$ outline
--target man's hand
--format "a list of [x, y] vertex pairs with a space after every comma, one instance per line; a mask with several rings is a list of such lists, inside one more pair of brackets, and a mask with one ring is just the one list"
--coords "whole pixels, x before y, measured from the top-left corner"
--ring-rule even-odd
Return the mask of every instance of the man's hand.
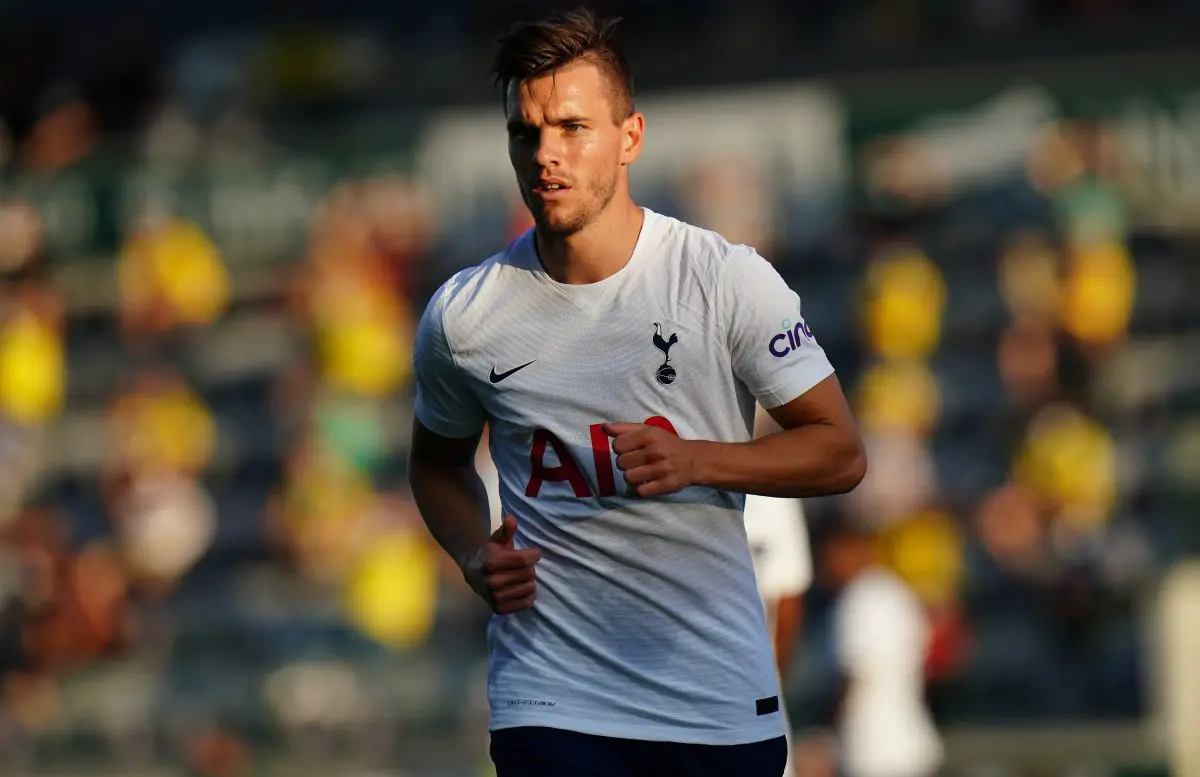
[[617, 455], [617, 465], [637, 496], [646, 498], [674, 493], [697, 483], [697, 451], [694, 444], [658, 426], [632, 423], [608, 423], [603, 426], [603, 432], [613, 439], [612, 448]]
[[517, 527], [516, 518], [505, 515], [501, 524], [465, 566], [463, 572], [468, 583], [496, 614], [510, 614], [531, 608], [536, 598], [535, 566], [541, 555], [541, 550], [537, 548], [515, 549], [513, 540]]

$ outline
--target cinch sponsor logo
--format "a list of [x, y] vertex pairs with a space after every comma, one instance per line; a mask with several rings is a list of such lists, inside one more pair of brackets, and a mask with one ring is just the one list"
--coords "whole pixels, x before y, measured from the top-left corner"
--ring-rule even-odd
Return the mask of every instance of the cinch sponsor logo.
[[548, 701], [525, 699], [516, 699], [507, 701], [507, 706], [523, 706], [546, 707], [551, 707], [556, 706], [556, 702]]
[[789, 320], [782, 321], [782, 327], [784, 331], [776, 335], [770, 340], [768, 348], [771, 354], [777, 358], [783, 358], [793, 351], [801, 347], [803, 343], [802, 338], [812, 341], [813, 337], [811, 330], [805, 321], [802, 319], [794, 323]]

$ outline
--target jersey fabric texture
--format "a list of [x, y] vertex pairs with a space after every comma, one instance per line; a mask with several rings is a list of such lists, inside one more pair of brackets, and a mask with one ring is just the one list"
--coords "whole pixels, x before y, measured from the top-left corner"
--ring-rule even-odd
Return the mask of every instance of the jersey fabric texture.
[[536, 571], [539, 598], [531, 610], [492, 618], [488, 626], [490, 727], [547, 726], [603, 736], [700, 744], [741, 744], [779, 737], [784, 727], [774, 699], [779, 690], [742, 517], [745, 495], [695, 486], [665, 497], [640, 500], [626, 487], [600, 424], [619, 421], [652, 422], [685, 437], [735, 443], [750, 440], [756, 400], [770, 409], [796, 398], [834, 372], [801, 316], [800, 300], [768, 262], [747, 246], [731, 245], [712, 232], [645, 210], [645, 221], [630, 260], [620, 271], [597, 283], [567, 286], [548, 277], [537, 256], [532, 230], [483, 263], [456, 273], [437, 291], [421, 319], [415, 348], [416, 416], [421, 424], [443, 437], [469, 438], [489, 423], [489, 449], [497, 470], [503, 511], [519, 521], [515, 545], [543, 549]]

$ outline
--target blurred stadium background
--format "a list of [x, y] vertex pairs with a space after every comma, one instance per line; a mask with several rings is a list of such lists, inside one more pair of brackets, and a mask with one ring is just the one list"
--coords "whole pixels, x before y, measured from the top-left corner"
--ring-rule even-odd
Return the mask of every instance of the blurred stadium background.
[[[483, 259], [528, 225], [509, 172], [499, 106], [485, 75], [492, 39], [514, 19], [556, 5], [543, 1], [105, 3], [0, 1], [0, 682], [0, 774], [74, 776], [486, 774], [483, 610], [427, 538], [404, 484], [413, 327], [426, 298], [450, 272]], [[606, 0], [595, 7], [620, 14], [648, 120], [648, 150], [633, 172], [640, 201], [759, 247], [803, 296], [808, 317], [851, 394], [868, 439], [873, 471], [853, 497], [807, 504], [814, 532], [834, 514], [871, 520], [896, 568], [924, 601], [936, 636], [927, 661], [929, 699], [947, 744], [949, 775], [1194, 775], [1200, 692], [1196, 576], [1186, 565], [1200, 550], [1200, 47], [1200, 4], [1194, 0], [668, 0], [638, 3]], [[827, 596], [814, 589], [787, 691], [798, 728], [823, 725], [832, 689]]]

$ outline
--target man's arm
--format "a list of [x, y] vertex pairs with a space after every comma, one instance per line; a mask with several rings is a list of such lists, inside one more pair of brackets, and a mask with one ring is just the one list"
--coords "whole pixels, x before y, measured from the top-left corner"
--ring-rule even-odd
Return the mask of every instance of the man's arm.
[[801, 498], [845, 493], [856, 487], [865, 476], [867, 464], [864, 448], [849, 407], [836, 376], [830, 375], [804, 394], [781, 406], [768, 411], [784, 430], [742, 443], [720, 443], [704, 441], [691, 441], [696, 447], [695, 484], [731, 491], [777, 497]]
[[536, 598], [535, 566], [540, 558], [539, 548], [515, 548], [516, 520], [509, 515], [495, 532], [491, 532], [487, 491], [475, 468], [474, 459], [480, 435], [464, 438], [449, 438], [436, 434], [414, 418], [409, 468], [410, 488], [423, 520], [436, 542], [455, 560], [468, 584], [498, 614], [509, 614], [531, 608]]
[[489, 535], [490, 522], [487, 491], [475, 468], [475, 456], [486, 421], [485, 410], [455, 358], [446, 330], [445, 312], [448, 295], [453, 293], [454, 280], [443, 286], [429, 303], [418, 327], [413, 360], [417, 386], [409, 464], [409, 484], [422, 518], [435, 540], [456, 561], [469, 585], [499, 614], [508, 614], [532, 607], [535, 595], [534, 567], [540, 556], [538, 548], [515, 548], [516, 520], [507, 516], [497, 530]]
[[475, 468], [474, 459], [481, 434], [459, 439], [445, 437], [434, 433], [414, 418], [409, 460], [408, 477], [412, 494], [423, 519], [435, 541], [463, 568], [469, 560], [487, 541], [490, 534], [489, 508], [487, 491]]
[[783, 431], [743, 443], [708, 443], [698, 447], [697, 483], [721, 489], [777, 497], [808, 497], [844, 493], [856, 487], [865, 474], [866, 458], [857, 427], [834, 370], [801, 313], [801, 301], [771, 264], [748, 248], [731, 251], [721, 281], [718, 310], [725, 329], [734, 372]]
[[863, 445], [836, 377], [831, 375], [805, 393], [770, 413], [785, 430], [749, 442], [723, 443], [701, 440], [684, 440], [661, 428], [642, 424], [622, 423], [606, 424], [603, 431], [614, 439], [611, 447], [617, 455], [617, 465], [638, 496], [645, 498], [673, 493], [692, 485], [773, 497], [798, 498], [844, 493], [855, 488], [865, 475], [867, 465]]

